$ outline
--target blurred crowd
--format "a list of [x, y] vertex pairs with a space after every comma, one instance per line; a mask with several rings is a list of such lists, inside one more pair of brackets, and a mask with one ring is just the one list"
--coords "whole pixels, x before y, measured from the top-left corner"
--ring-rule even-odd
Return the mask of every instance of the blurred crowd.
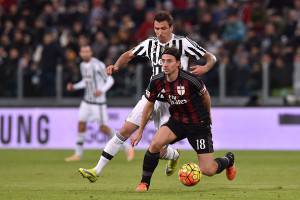
[[[61, 65], [63, 73], [63, 84], [80, 80], [78, 49], [81, 45], [90, 44], [94, 52], [94, 56], [108, 64], [113, 64], [122, 53], [153, 34], [153, 18], [156, 11], [161, 10], [168, 10], [173, 16], [175, 20], [175, 33], [189, 37], [217, 56], [218, 62], [214, 68], [203, 77], [212, 94], [217, 96], [219, 92], [219, 70], [225, 69], [226, 81], [226, 95], [233, 96], [250, 96], [260, 94], [262, 86], [262, 71], [265, 67], [269, 67], [270, 96], [283, 96], [292, 91], [293, 81], [293, 73], [300, 62], [300, 0], [156, 0], [53, 0], [49, 1], [39, 0], [0, 0], [0, 96], [16, 96], [17, 74], [22, 70], [24, 79], [24, 96], [28, 97], [37, 96], [55, 96], [56, 68]], [[145, 65], [145, 59], [135, 59], [128, 68], [115, 75], [115, 84], [109, 95], [114, 96], [131, 96], [135, 91], [135, 84], [132, 80], [136, 77], [134, 64], [141, 62]], [[151, 67], [143, 67], [143, 79], [147, 85], [151, 72]], [[64, 96], [75, 95], [80, 95], [79, 93], [69, 94], [64, 90]]]

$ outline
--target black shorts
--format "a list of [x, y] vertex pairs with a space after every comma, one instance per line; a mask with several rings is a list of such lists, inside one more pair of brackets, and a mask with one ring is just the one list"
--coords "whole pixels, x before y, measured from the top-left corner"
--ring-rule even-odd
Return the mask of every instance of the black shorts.
[[211, 130], [211, 124], [207, 123], [199, 125], [193, 125], [180, 123], [175, 121], [171, 119], [169, 119], [169, 121], [165, 124], [162, 126], [166, 126], [171, 129], [170, 130], [174, 132], [177, 137], [178, 138], [170, 143], [173, 144], [183, 139], [187, 138], [190, 144], [197, 153], [198, 154], [210, 153], [214, 152], [213, 145]]

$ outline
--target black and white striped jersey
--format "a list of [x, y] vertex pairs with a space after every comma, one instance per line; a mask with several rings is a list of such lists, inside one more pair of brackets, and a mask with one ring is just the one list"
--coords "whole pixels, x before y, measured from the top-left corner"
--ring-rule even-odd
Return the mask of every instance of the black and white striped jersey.
[[[85, 89], [84, 95], [84, 99], [87, 103], [98, 104], [102, 104], [106, 102], [106, 91], [110, 89], [112, 86], [114, 82], [112, 76], [108, 76], [106, 72], [106, 67], [104, 63], [95, 58], [91, 58], [89, 62], [81, 62], [80, 67], [81, 74], [82, 76], [82, 80], [74, 85], [74, 89]], [[97, 89], [103, 93], [99, 97], [95, 97], [95, 93]]]
[[189, 57], [193, 57], [198, 60], [206, 53], [206, 50], [198, 45], [196, 42], [186, 37], [178, 36], [174, 34], [172, 34], [172, 38], [169, 42], [162, 44], [164, 43], [159, 42], [158, 38], [156, 37], [151, 37], [145, 40], [135, 47], [134, 47], [132, 51], [134, 55], [139, 56], [147, 57], [151, 62], [153, 69], [153, 71], [152, 76], [162, 72], [162, 65], [161, 56], [165, 48], [174, 46], [180, 50], [181, 54], [181, 63], [183, 70], [188, 70], [188, 67]]

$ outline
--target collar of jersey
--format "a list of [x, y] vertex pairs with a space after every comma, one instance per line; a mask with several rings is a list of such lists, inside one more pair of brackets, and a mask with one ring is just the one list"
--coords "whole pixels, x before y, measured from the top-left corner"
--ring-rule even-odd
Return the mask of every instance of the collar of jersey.
[[171, 42], [174, 38], [174, 34], [172, 33], [171, 39], [167, 42], [165, 43], [161, 43], [158, 39], [158, 44], [165, 46], [166, 45]]

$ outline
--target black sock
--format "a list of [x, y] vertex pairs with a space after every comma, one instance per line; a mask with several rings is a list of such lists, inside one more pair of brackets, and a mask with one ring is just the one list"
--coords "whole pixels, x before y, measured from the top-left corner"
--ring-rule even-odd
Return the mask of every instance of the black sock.
[[151, 179], [151, 178], [154, 171], [157, 166], [159, 161], [159, 157], [160, 153], [151, 153], [148, 149], [147, 152], [145, 154], [143, 164], [143, 173], [141, 182], [144, 182], [148, 184], [149, 187]]
[[101, 155], [107, 159], [110, 160], [115, 156], [113, 156], [103, 150], [102, 154]]
[[230, 162], [228, 158], [227, 157], [223, 157], [221, 158], [216, 158], [215, 161], [217, 162], [218, 166], [216, 173], [218, 173], [216, 174], [220, 173], [229, 166]]

